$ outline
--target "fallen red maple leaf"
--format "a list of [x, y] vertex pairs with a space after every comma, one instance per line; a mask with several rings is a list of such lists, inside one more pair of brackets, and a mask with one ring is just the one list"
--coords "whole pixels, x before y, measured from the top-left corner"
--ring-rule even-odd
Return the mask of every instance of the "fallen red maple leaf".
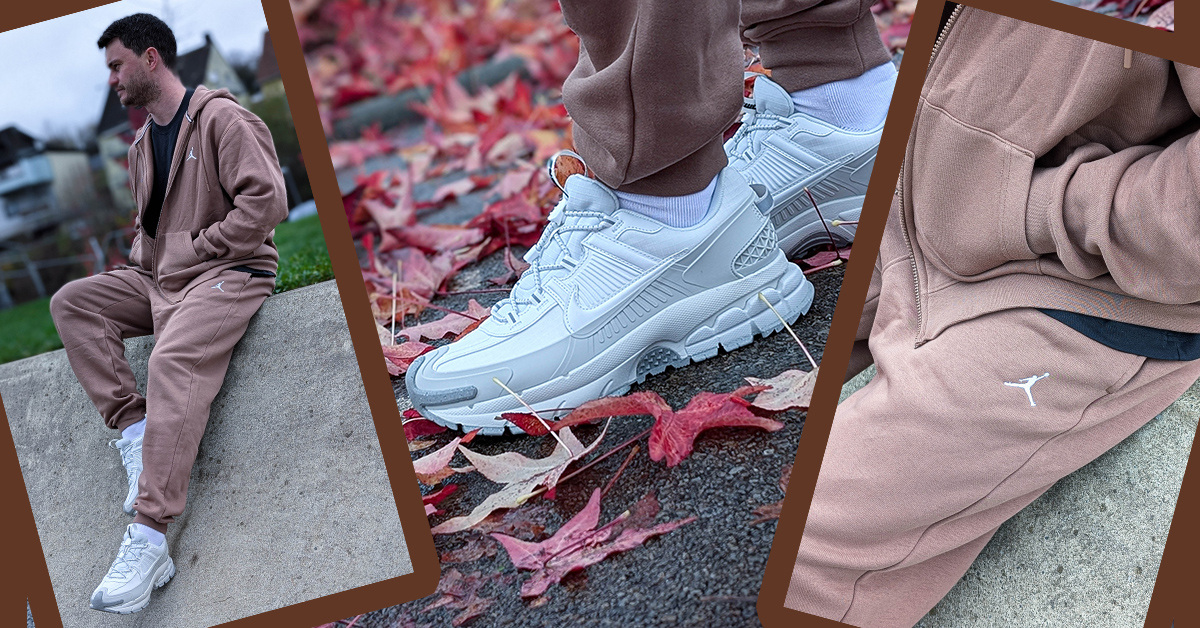
[[460, 626], [479, 615], [491, 605], [493, 599], [480, 597], [477, 591], [486, 580], [479, 571], [464, 575], [455, 568], [443, 571], [436, 593], [439, 597], [428, 605], [422, 610], [427, 611], [437, 608], [444, 607], [462, 611], [452, 621], [452, 626]]
[[458, 445], [462, 442], [462, 437], [457, 437], [436, 451], [413, 461], [413, 467], [418, 480], [422, 483], [431, 486], [435, 485], [453, 474], [471, 471], [474, 467], [452, 468], [449, 464], [457, 450]]
[[769, 411], [782, 411], [792, 409], [808, 409], [811, 400], [819, 370], [815, 368], [811, 371], [807, 372], [796, 370], [789, 370], [769, 379], [761, 379], [747, 376], [745, 380], [754, 386], [767, 387], [764, 391], [757, 395], [751, 405], [754, 407]]
[[397, 376], [404, 374], [415, 359], [434, 348], [430, 345], [424, 343], [411, 341], [399, 344], [382, 345], [385, 361], [390, 375]]
[[534, 543], [494, 532], [490, 535], [502, 544], [515, 567], [536, 572], [521, 587], [521, 597], [537, 597], [572, 571], [580, 570], [599, 562], [612, 554], [629, 550], [641, 545], [649, 538], [669, 532], [681, 526], [696, 520], [694, 516], [648, 527], [659, 512], [658, 502], [652, 493], [648, 493], [635, 506], [601, 528], [595, 528], [599, 522], [601, 490], [595, 488], [586, 506], [548, 539]]
[[485, 308], [473, 299], [468, 302], [467, 312], [448, 312], [440, 319], [402, 329], [397, 331], [397, 336], [406, 338], [410, 341], [417, 341], [425, 339], [432, 340], [442, 339], [449, 335], [459, 336], [470, 326], [479, 322], [489, 314], [491, 308]]
[[[693, 397], [683, 409], [676, 412], [655, 392], [641, 391], [621, 397], [606, 397], [584, 403], [561, 420], [546, 422], [553, 431], [614, 416], [649, 415], [657, 419], [650, 433], [649, 450], [651, 459], [657, 461], [665, 459], [668, 466], [675, 466], [691, 453], [694, 440], [701, 431], [718, 427], [757, 427], [771, 431], [782, 429], [783, 423], [759, 416], [748, 409], [747, 395], [763, 391], [766, 387], [747, 386], [725, 394], [702, 392]], [[505, 413], [503, 417], [531, 435], [544, 435], [548, 433], [546, 426], [534, 416], [522, 413]]]
[[657, 461], [665, 459], [668, 466], [676, 466], [691, 453], [695, 437], [702, 431], [717, 427], [756, 427], [773, 432], [783, 428], [783, 423], [758, 416], [749, 410], [745, 396], [764, 389], [760, 387], [747, 386], [726, 394], [704, 392], [696, 394], [682, 410], [661, 417], [655, 423], [649, 437], [648, 449], [651, 459]]
[[[448, 428], [423, 418], [412, 409], [405, 411], [403, 423], [404, 431], [406, 439], [410, 442], [420, 437], [435, 435], [447, 430]], [[417, 415], [414, 417], [409, 417], [409, 411]]]

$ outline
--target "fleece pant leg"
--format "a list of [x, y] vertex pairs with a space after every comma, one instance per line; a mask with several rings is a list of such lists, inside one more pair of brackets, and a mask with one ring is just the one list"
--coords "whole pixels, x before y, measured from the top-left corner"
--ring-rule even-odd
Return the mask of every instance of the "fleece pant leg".
[[142, 450], [144, 470], [140, 478], [135, 521], [162, 531], [183, 511], [192, 467], [208, 420], [211, 403], [222, 386], [234, 347], [244, 334], [250, 319], [273, 289], [275, 280], [227, 270], [215, 278], [193, 287], [176, 303], [168, 302], [154, 292], [156, 342], [149, 361], [147, 391], [148, 416]]
[[563, 100], [573, 120], [573, 140], [576, 149], [601, 181], [624, 192], [669, 196], [691, 194], [702, 190], [726, 164], [722, 135], [737, 119], [741, 110], [744, 60], [742, 39], [759, 44], [764, 64], [784, 87], [792, 91], [859, 75], [889, 59], [869, 10], [872, 0], [698, 0], [682, 5], [661, 0], [614, 0], [600, 3], [583, 0], [561, 0], [564, 19], [582, 40], [579, 61], [563, 86]]
[[148, 278], [134, 270], [124, 269], [104, 273], [68, 282], [53, 295], [50, 305], [51, 314], [76, 377], [101, 414], [108, 427], [119, 430], [142, 419], [146, 411], [146, 400], [137, 390], [136, 382], [126, 358], [123, 338], [152, 334], [152, 320], [149, 293], [154, 287]]
[[1162, 411], [1200, 377], [1200, 362], [1159, 361], [1115, 351], [1087, 338], [1036, 310], [1020, 309], [997, 312], [954, 325], [919, 347], [914, 347], [917, 325], [911, 270], [905, 257], [882, 264], [881, 285], [869, 345], [878, 370], [873, 380], [838, 406], [786, 599], [789, 608], [860, 626], [911, 626], [933, 607], [964, 573], [998, 527], [1060, 479], [1099, 456]]

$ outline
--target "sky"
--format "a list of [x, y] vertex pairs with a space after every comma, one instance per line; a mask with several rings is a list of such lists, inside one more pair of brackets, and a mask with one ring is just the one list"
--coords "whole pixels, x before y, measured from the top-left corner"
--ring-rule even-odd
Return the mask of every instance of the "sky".
[[95, 45], [101, 33], [112, 21], [133, 13], [145, 12], [157, 15], [171, 27], [176, 36], [179, 55], [203, 45], [205, 31], [211, 34], [218, 49], [227, 60], [241, 56], [256, 58], [260, 53], [266, 22], [259, 0], [122, 0], [114, 3], [9, 31], [0, 34], [0, 129], [15, 124], [25, 132], [42, 139], [57, 132], [75, 129], [98, 122], [108, 91], [104, 52]]

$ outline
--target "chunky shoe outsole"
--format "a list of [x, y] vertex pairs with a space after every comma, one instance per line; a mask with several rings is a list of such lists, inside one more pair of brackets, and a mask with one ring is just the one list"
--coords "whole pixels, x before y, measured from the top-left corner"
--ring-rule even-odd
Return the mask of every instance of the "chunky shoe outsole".
[[[560, 417], [584, 402], [598, 398], [625, 394], [631, 386], [672, 367], [678, 368], [716, 356], [722, 347], [728, 351], [750, 344], [756, 336], [765, 337], [784, 328], [783, 322], [758, 297], [760, 292], [789, 324], [808, 312], [814, 299], [814, 289], [799, 267], [787, 261], [782, 251], [776, 251], [776, 257], [768, 266], [741, 280], [713, 288], [671, 304], [607, 350], [569, 373], [537, 387], [557, 385], [565, 378], [589, 371], [628, 343], [643, 347], [598, 377], [591, 378], [582, 386], [534, 406], [543, 417]], [[492, 436], [525, 433], [514, 425], [489, 414], [481, 414], [464, 421], [438, 415], [438, 410], [422, 402], [422, 398], [436, 398], [436, 394], [416, 389], [413, 375], [432, 354], [419, 357], [411, 366], [406, 382], [413, 406], [422, 416], [440, 425], [460, 431], [479, 429], [480, 434]], [[695, 312], [705, 310], [704, 303], [732, 303], [691, 324], [685, 334], [678, 333], [679, 322], [695, 318]]]

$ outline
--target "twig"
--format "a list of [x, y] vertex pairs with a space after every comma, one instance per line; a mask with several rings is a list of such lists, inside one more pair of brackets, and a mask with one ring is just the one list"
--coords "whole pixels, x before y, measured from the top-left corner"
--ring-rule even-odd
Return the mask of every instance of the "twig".
[[836, 219], [830, 222], [831, 226], [836, 227], [843, 225], [858, 225], [860, 221], [856, 220], [850, 221], [842, 220], [838, 220]]
[[631, 450], [612, 478], [608, 482], [602, 491], [601, 498], [603, 498], [612, 487], [636, 454], [641, 449], [636, 444]]
[[810, 275], [822, 270], [842, 265], [843, 261], [839, 258], [825, 264], [804, 270], [802, 271], [806, 275]]
[[773, 305], [768, 301], [761, 291], [758, 295], [759, 299], [777, 316], [783, 325], [795, 340], [798, 344], [814, 369], [817, 368], [817, 364], [803, 343], [799, 338], [787, 321], [783, 318]]
[[555, 439], [568, 453], [573, 455], [574, 453], [550, 426], [548, 422], [540, 416], [540, 414], [521, 398], [516, 392], [512, 390], [497, 378], [493, 377], [493, 381], [511, 395], [521, 404], [533, 414]]
[[[599, 456], [572, 472], [560, 478], [556, 484], [556, 486], [572, 478], [593, 466], [609, 456], [648, 435], [652, 431], [652, 426], [610, 450]], [[547, 491], [547, 487], [543, 486], [538, 488], [525, 497], [526, 500]]]
[[392, 291], [392, 296], [391, 329], [391, 344], [395, 346], [395, 338], [396, 334], [395, 329], [396, 320], [395, 317], [397, 306], [397, 299], [395, 298], [399, 271], [399, 268], [397, 264], [397, 272], [393, 274]]
[[820, 210], [813, 196], [806, 186], [804, 190], [817, 213], [822, 225], [828, 236], [832, 247], [836, 251], [838, 247]]
[[363, 617], [363, 615], [361, 614], [355, 617], [351, 620], [349, 624], [347, 624], [346, 628], [352, 628], [356, 625], [357, 621]]

